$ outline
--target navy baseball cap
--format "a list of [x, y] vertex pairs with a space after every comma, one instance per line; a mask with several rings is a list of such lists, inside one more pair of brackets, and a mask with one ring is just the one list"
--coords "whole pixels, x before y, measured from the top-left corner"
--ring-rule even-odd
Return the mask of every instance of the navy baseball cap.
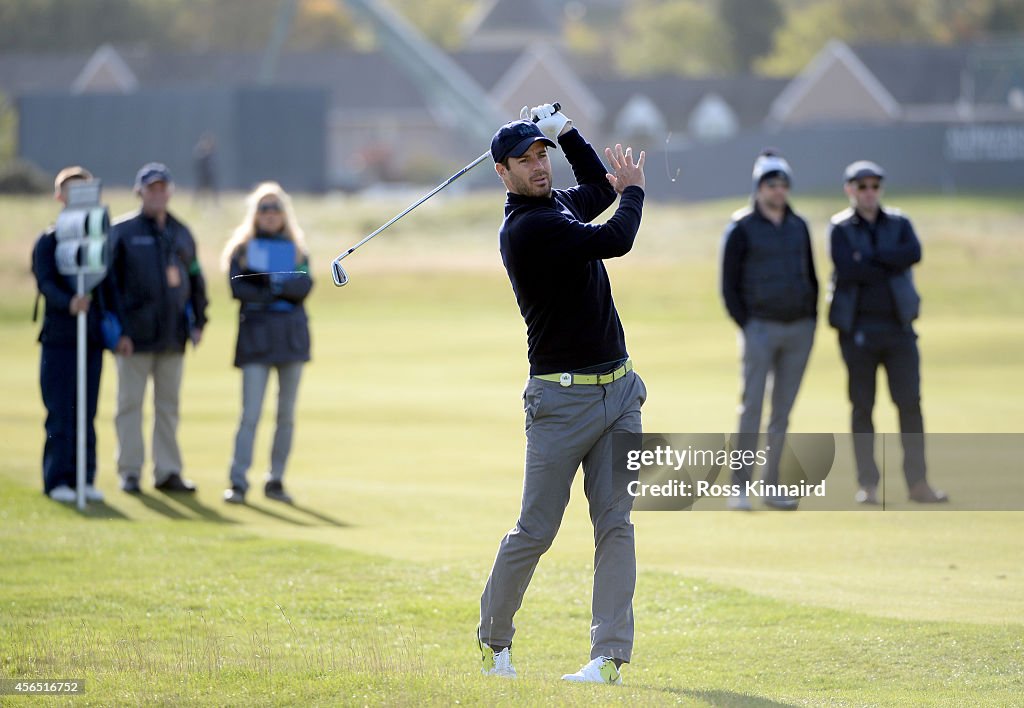
[[519, 157], [536, 141], [542, 141], [548, 146], [557, 148], [556, 143], [545, 136], [535, 122], [527, 120], [517, 120], [502, 126], [494, 135], [491, 142], [491, 153], [495, 163], [499, 163], [510, 157]]
[[873, 162], [865, 160], [861, 160], [852, 163], [846, 167], [844, 174], [844, 182], [849, 182], [869, 178], [885, 179], [885, 171], [877, 164]]
[[152, 162], [144, 165], [139, 170], [136, 176], [134, 189], [138, 191], [144, 186], [160, 181], [170, 183], [173, 181], [169, 170], [164, 164], [156, 162]]

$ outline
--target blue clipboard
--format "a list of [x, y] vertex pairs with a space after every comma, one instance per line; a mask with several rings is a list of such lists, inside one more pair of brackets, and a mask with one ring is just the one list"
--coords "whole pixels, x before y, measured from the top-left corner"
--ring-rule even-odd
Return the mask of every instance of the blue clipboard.
[[295, 275], [290, 272], [296, 270], [296, 250], [293, 242], [281, 239], [255, 238], [248, 242], [246, 255], [247, 263], [247, 269], [252, 272], [263, 273], [276, 273], [280, 279], [287, 279]]

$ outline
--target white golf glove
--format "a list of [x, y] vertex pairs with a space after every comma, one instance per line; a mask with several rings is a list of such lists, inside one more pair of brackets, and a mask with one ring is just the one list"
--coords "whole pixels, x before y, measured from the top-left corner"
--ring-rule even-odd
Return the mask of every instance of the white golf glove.
[[552, 104], [548, 103], [528, 109], [525, 105], [521, 111], [521, 118], [525, 120], [533, 119], [543, 133], [550, 138], [554, 139], [568, 131], [572, 126], [572, 121], [560, 111], [556, 111]]

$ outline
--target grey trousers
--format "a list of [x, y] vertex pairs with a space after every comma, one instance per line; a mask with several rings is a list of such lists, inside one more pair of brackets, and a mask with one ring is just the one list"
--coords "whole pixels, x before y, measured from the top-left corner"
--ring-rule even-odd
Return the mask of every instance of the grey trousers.
[[271, 369], [277, 369], [278, 387], [276, 425], [272, 446], [269, 472], [266, 481], [282, 481], [291, 447], [294, 427], [294, 414], [299, 384], [303, 367], [303, 361], [277, 365], [249, 364], [242, 367], [242, 414], [235, 440], [234, 452], [230, 470], [230, 482], [233, 487], [248, 490], [247, 472], [251, 464], [256, 430], [261, 414], [265, 392]]
[[145, 459], [145, 451], [142, 430], [142, 412], [148, 381], [152, 376], [154, 388], [154, 420], [152, 444], [155, 483], [159, 484], [173, 474], [181, 474], [183, 465], [176, 435], [179, 421], [179, 396], [182, 378], [184, 355], [179, 353], [136, 353], [129, 356], [115, 356], [118, 374], [117, 409], [115, 413], [115, 425], [118, 441], [116, 456], [119, 474], [123, 478], [132, 477], [139, 479]]
[[[740, 343], [742, 364], [742, 389], [736, 448], [743, 450], [756, 449], [766, 389], [770, 389], [771, 411], [767, 429], [768, 454], [762, 478], [768, 484], [777, 484], [779, 466], [790, 416], [812, 348], [816, 322], [810, 318], [787, 322], [750, 318], [740, 335]], [[749, 466], [733, 472], [733, 483], [742, 484], [751, 479], [751, 470]]]
[[613, 432], [641, 433], [641, 407], [648, 393], [640, 377], [631, 373], [609, 385], [562, 385], [530, 378], [524, 394], [527, 441], [522, 506], [516, 526], [502, 539], [481, 599], [480, 640], [489, 645], [510, 646], [515, 630], [513, 622], [541, 555], [551, 547], [569, 500], [572, 481], [581, 463], [595, 542], [591, 637], [591, 658], [606, 656], [630, 661], [634, 631], [632, 601], [636, 578], [634, 531], [629, 518], [633, 499], [626, 490], [637, 473], [613, 469]]

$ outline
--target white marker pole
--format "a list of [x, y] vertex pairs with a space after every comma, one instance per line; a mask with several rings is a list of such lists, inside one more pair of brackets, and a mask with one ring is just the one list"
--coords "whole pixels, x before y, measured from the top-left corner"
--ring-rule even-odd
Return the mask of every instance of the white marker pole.
[[[79, 311], [77, 315], [77, 436], [76, 446], [77, 504], [79, 510], [85, 510], [86, 464], [86, 358], [87, 336], [87, 312]], [[84, 296], [84, 271], [80, 269], [77, 276], [78, 280], [77, 291], [79, 297]]]

